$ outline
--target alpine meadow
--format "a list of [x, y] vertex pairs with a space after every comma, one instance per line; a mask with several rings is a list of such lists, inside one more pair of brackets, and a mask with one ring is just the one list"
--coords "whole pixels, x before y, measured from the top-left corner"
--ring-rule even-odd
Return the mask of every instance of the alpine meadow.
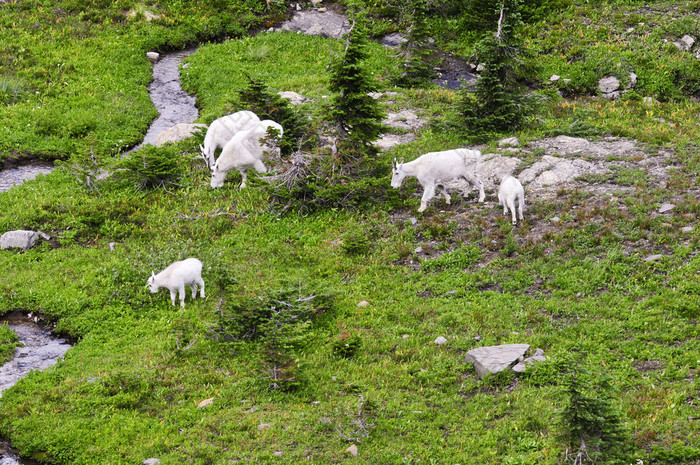
[[[236, 464], [693, 465], [700, 459], [700, 2], [616, 0], [301, 0], [0, 0], [0, 177], [18, 167], [49, 164], [51, 169], [0, 193], [0, 364], [22, 364], [24, 344], [6, 318], [31, 320], [72, 346], [53, 366], [31, 372], [0, 393], [0, 463], [6, 450], [25, 464]], [[186, 136], [140, 145], [159, 112], [149, 96], [158, 59], [187, 50], [178, 66], [179, 83], [199, 111]], [[232, 116], [252, 112], [248, 127]], [[206, 131], [219, 125], [220, 146]], [[31, 237], [26, 247], [2, 241]]]

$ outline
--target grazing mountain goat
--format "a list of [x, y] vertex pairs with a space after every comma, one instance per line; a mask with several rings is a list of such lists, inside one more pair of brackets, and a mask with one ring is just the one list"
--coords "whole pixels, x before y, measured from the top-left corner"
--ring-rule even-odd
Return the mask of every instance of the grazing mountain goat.
[[148, 286], [151, 293], [157, 293], [161, 287], [167, 288], [170, 292], [172, 304], [174, 307], [176, 294], [178, 292], [181, 307], [185, 308], [185, 286], [189, 286], [192, 290], [192, 299], [196, 298], [197, 285], [200, 285], [200, 297], [205, 298], [205, 287], [204, 282], [201, 277], [202, 265], [201, 261], [195, 258], [189, 258], [184, 260], [174, 262], [164, 270], [157, 274], [153, 273], [148, 280]]
[[509, 175], [504, 177], [499, 187], [498, 196], [499, 204], [503, 206], [504, 211], [504, 215], [508, 215], [508, 207], [512, 214], [512, 222], [514, 226], [517, 222], [516, 217], [515, 200], [518, 200], [519, 219], [523, 221], [524, 194], [524, 190], [520, 181], [512, 176]]
[[436, 187], [439, 188], [447, 203], [450, 204], [451, 198], [442, 183], [460, 178], [464, 178], [471, 184], [479, 187], [479, 202], [483, 202], [485, 198], [483, 183], [476, 171], [476, 166], [481, 155], [480, 151], [465, 149], [455, 149], [445, 151], [427, 153], [410, 162], [398, 163], [395, 158], [392, 164], [392, 174], [391, 187], [399, 189], [405, 176], [415, 176], [424, 189], [420, 207], [417, 212], [423, 212], [427, 207], [428, 203], [435, 195]]
[[275, 130], [279, 133], [272, 139], [276, 140], [284, 134], [282, 126], [272, 120], [263, 120], [253, 128], [245, 131], [240, 131], [227, 143], [212, 169], [211, 188], [222, 187], [228, 171], [237, 169], [241, 172], [242, 180], [241, 188], [246, 187], [247, 169], [254, 168], [257, 172], [262, 173], [267, 171], [262, 161], [264, 152], [275, 152], [276, 146], [270, 141], [266, 140], [269, 128]]
[[213, 166], [215, 161], [214, 155], [217, 148], [223, 149], [225, 146], [237, 132], [250, 129], [260, 122], [259, 117], [251, 111], [243, 110], [232, 114], [221, 117], [212, 122], [208, 128], [204, 140], [204, 146], [200, 145], [201, 155], [210, 169]]

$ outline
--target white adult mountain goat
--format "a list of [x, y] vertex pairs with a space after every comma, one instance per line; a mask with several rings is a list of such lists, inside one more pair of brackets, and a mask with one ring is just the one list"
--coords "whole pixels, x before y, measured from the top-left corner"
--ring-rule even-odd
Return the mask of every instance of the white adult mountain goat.
[[522, 185], [519, 180], [509, 175], [508, 175], [503, 178], [499, 188], [498, 195], [499, 204], [503, 206], [504, 211], [504, 215], [508, 215], [508, 209], [510, 209], [512, 216], [512, 222], [514, 225], [517, 223], [516, 218], [515, 200], [518, 199], [518, 207], [519, 219], [523, 221], [524, 195], [524, 190]]
[[394, 159], [392, 163], [392, 174], [391, 187], [399, 189], [404, 178], [412, 176], [417, 178], [424, 189], [420, 207], [417, 212], [423, 212], [427, 207], [428, 203], [435, 195], [435, 189], [439, 188], [447, 203], [450, 204], [451, 198], [442, 183], [456, 179], [463, 178], [471, 184], [479, 187], [479, 202], [483, 202], [485, 198], [483, 183], [477, 172], [477, 165], [482, 153], [478, 150], [460, 149], [454, 149], [440, 152], [429, 152], [410, 162], [401, 163]]
[[170, 292], [172, 304], [174, 307], [176, 294], [178, 292], [181, 307], [185, 308], [185, 286], [189, 286], [192, 291], [192, 298], [195, 299], [198, 284], [200, 287], [200, 297], [205, 298], [205, 284], [201, 277], [202, 265], [201, 261], [195, 258], [188, 258], [181, 261], [176, 261], [158, 274], [152, 273], [152, 275], [148, 280], [148, 286], [151, 293], [157, 293], [160, 288], [167, 288]]
[[[226, 145], [212, 168], [211, 188], [222, 187], [227, 173], [231, 170], [240, 170], [242, 177], [241, 189], [246, 186], [247, 170], [251, 167], [261, 174], [267, 171], [262, 161], [265, 152], [274, 152], [276, 148], [276, 140], [284, 134], [282, 126], [271, 120], [263, 120], [251, 129], [244, 131], [239, 131]], [[273, 137], [274, 141], [269, 141], [267, 136], [269, 128], [278, 131], [278, 136]]]
[[215, 153], [216, 149], [223, 149], [225, 146], [237, 132], [250, 129], [260, 122], [259, 117], [254, 113], [247, 110], [243, 110], [219, 118], [212, 122], [208, 128], [204, 140], [204, 146], [200, 145], [201, 155], [210, 169], [215, 163]]

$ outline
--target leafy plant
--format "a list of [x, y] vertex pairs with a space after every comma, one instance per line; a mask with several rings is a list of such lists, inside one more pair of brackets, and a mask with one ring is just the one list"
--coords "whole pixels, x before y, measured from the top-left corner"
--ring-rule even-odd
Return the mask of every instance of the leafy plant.
[[17, 347], [21, 347], [22, 346], [17, 335], [14, 331], [10, 330], [7, 324], [5, 323], [0, 324], [0, 365], [2, 365], [13, 358]]

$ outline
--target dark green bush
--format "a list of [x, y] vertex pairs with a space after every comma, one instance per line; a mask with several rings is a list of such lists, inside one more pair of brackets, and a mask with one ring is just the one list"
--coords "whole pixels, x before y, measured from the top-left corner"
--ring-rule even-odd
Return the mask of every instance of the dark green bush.
[[170, 186], [174, 186], [185, 173], [183, 158], [176, 146], [164, 146], [158, 147], [148, 144], [134, 153], [122, 159], [118, 165], [126, 170], [120, 174], [134, 184], [138, 189], [145, 190]]

